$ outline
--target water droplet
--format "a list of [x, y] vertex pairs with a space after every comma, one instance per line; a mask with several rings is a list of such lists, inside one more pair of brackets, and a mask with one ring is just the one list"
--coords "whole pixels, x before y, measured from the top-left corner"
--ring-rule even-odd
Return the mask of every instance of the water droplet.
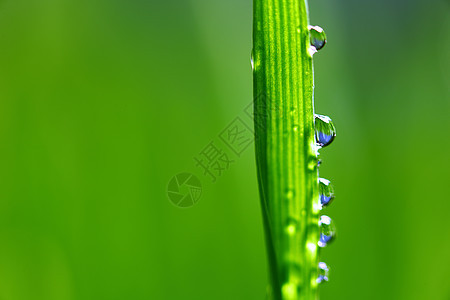
[[298, 132], [299, 128], [299, 126], [297, 125], [293, 125], [292, 128], [294, 132]]
[[320, 204], [324, 207], [328, 205], [335, 197], [334, 192], [334, 188], [332, 184], [331, 184], [329, 180], [323, 178], [319, 178], [319, 186], [320, 200]]
[[321, 115], [317, 115], [316, 113], [315, 118], [315, 132], [316, 142], [318, 146], [323, 147], [327, 146], [332, 143], [336, 135], [336, 130], [334, 125], [331, 119], [327, 116]]
[[298, 222], [297, 220], [290, 218], [287, 222], [287, 224], [285, 228], [288, 235], [292, 236], [297, 232]]
[[307, 243], [307, 245], [306, 246], [309, 251], [314, 254], [315, 252], [316, 254], [317, 249], [317, 245], [313, 243]]
[[322, 163], [322, 161], [320, 158], [317, 163], [317, 165], [319, 168]]
[[326, 263], [322, 262], [319, 262], [318, 267], [318, 274], [317, 283], [320, 283], [324, 281], [328, 281], [329, 279], [329, 269]]
[[320, 230], [320, 238], [318, 243], [319, 247], [324, 247], [328, 245], [335, 237], [336, 233], [336, 228], [331, 218], [323, 214], [320, 218], [319, 222]]
[[254, 61], [254, 51], [252, 48], [251, 55], [251, 62], [252, 70], [254, 71], [255, 70]]
[[287, 200], [292, 200], [294, 198], [295, 194], [295, 190], [290, 188], [286, 188], [285, 192], [285, 196]]
[[321, 49], [325, 46], [327, 40], [326, 39], [326, 35], [324, 31], [321, 27], [317, 26], [310, 26], [312, 25], [308, 26], [308, 27], [310, 34], [310, 43], [313, 48], [317, 51]]
[[309, 159], [308, 165], [308, 169], [311, 171], [315, 171], [318, 166], [318, 161], [316, 156], [311, 156]]

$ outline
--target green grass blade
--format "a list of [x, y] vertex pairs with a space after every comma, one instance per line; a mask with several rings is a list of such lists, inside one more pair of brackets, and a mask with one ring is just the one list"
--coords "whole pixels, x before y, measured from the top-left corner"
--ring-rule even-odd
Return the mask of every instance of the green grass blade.
[[254, 105], [257, 167], [270, 270], [269, 299], [317, 299], [317, 277], [319, 228], [318, 223], [318, 179], [316, 147], [314, 137], [313, 79], [312, 58], [309, 53], [310, 43], [308, 25], [307, 2], [299, 0], [254, 0], [254, 29], [253, 44], [254, 87], [255, 101]]

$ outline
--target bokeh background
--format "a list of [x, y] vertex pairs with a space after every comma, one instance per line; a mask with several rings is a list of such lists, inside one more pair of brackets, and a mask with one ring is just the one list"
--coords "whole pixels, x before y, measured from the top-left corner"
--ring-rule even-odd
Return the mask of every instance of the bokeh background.
[[[252, 22], [252, 0], [126, 0], [0, 0], [0, 300], [179, 299], [264, 299], [267, 279], [267, 267], [252, 145], [238, 157], [219, 140], [219, 135], [237, 116], [246, 121], [244, 110], [253, 98], [250, 61]], [[329, 44], [315, 56], [316, 112], [333, 117], [339, 134], [333, 144], [322, 152], [321, 176], [333, 181], [338, 196], [326, 212], [338, 225], [338, 239], [320, 254], [332, 269], [330, 281], [321, 287], [321, 299], [450, 299], [450, 271], [449, 174], [450, 34], [449, 1], [440, 0], [389, 0], [369, 1], [347, 0], [310, 0], [311, 22], [326, 29]], [[171, 177], [180, 172], [194, 173], [202, 181], [203, 193], [199, 202], [191, 208], [180, 209], [168, 201], [165, 189]], [[235, 161], [213, 182], [193, 160], [212, 141]]]

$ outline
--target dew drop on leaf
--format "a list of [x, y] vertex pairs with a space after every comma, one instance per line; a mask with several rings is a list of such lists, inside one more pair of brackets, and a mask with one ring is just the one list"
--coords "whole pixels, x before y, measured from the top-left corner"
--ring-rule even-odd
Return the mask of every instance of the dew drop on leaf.
[[297, 233], [298, 225], [298, 221], [294, 219], [290, 218], [291, 219], [288, 219], [285, 229], [286, 229], [286, 233], [291, 236], [295, 235]]
[[323, 178], [319, 178], [319, 183], [320, 203], [323, 208], [324, 207], [328, 205], [335, 198], [333, 185], [331, 184], [329, 180]]
[[310, 42], [311, 46], [315, 48], [316, 52], [317, 51], [321, 49], [325, 46], [327, 40], [326, 39], [326, 35], [324, 31], [321, 27], [317, 26], [310, 26], [312, 25], [308, 26], [308, 27], [310, 34]]
[[311, 171], [315, 171], [318, 166], [317, 159], [317, 157], [316, 156], [312, 156], [309, 160], [308, 165], [308, 169]]
[[319, 262], [318, 267], [318, 274], [317, 283], [321, 283], [324, 281], [328, 281], [329, 279], [329, 269], [326, 263], [322, 262]]
[[334, 223], [331, 218], [323, 214], [320, 218], [319, 222], [320, 232], [320, 238], [318, 243], [319, 247], [324, 247], [328, 245], [335, 237], [336, 233], [336, 228]]
[[292, 200], [295, 196], [295, 190], [290, 188], [286, 188], [285, 193], [286, 200], [291, 201], [292, 201]]
[[321, 147], [324, 147], [332, 143], [336, 135], [336, 130], [334, 125], [331, 119], [327, 116], [321, 115], [317, 115], [316, 113], [315, 118], [315, 130], [316, 144]]

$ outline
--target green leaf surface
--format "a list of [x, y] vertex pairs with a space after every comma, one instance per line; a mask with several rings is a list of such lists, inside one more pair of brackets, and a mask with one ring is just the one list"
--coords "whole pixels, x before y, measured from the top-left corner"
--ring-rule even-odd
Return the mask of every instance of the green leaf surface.
[[316, 146], [314, 136], [313, 73], [308, 24], [307, 3], [299, 0], [254, 0], [253, 62], [254, 74], [254, 105], [256, 144], [256, 154], [262, 209], [264, 219], [269, 260], [270, 286], [268, 291], [270, 299], [317, 299], [317, 276], [319, 228], [318, 223], [318, 180]]

